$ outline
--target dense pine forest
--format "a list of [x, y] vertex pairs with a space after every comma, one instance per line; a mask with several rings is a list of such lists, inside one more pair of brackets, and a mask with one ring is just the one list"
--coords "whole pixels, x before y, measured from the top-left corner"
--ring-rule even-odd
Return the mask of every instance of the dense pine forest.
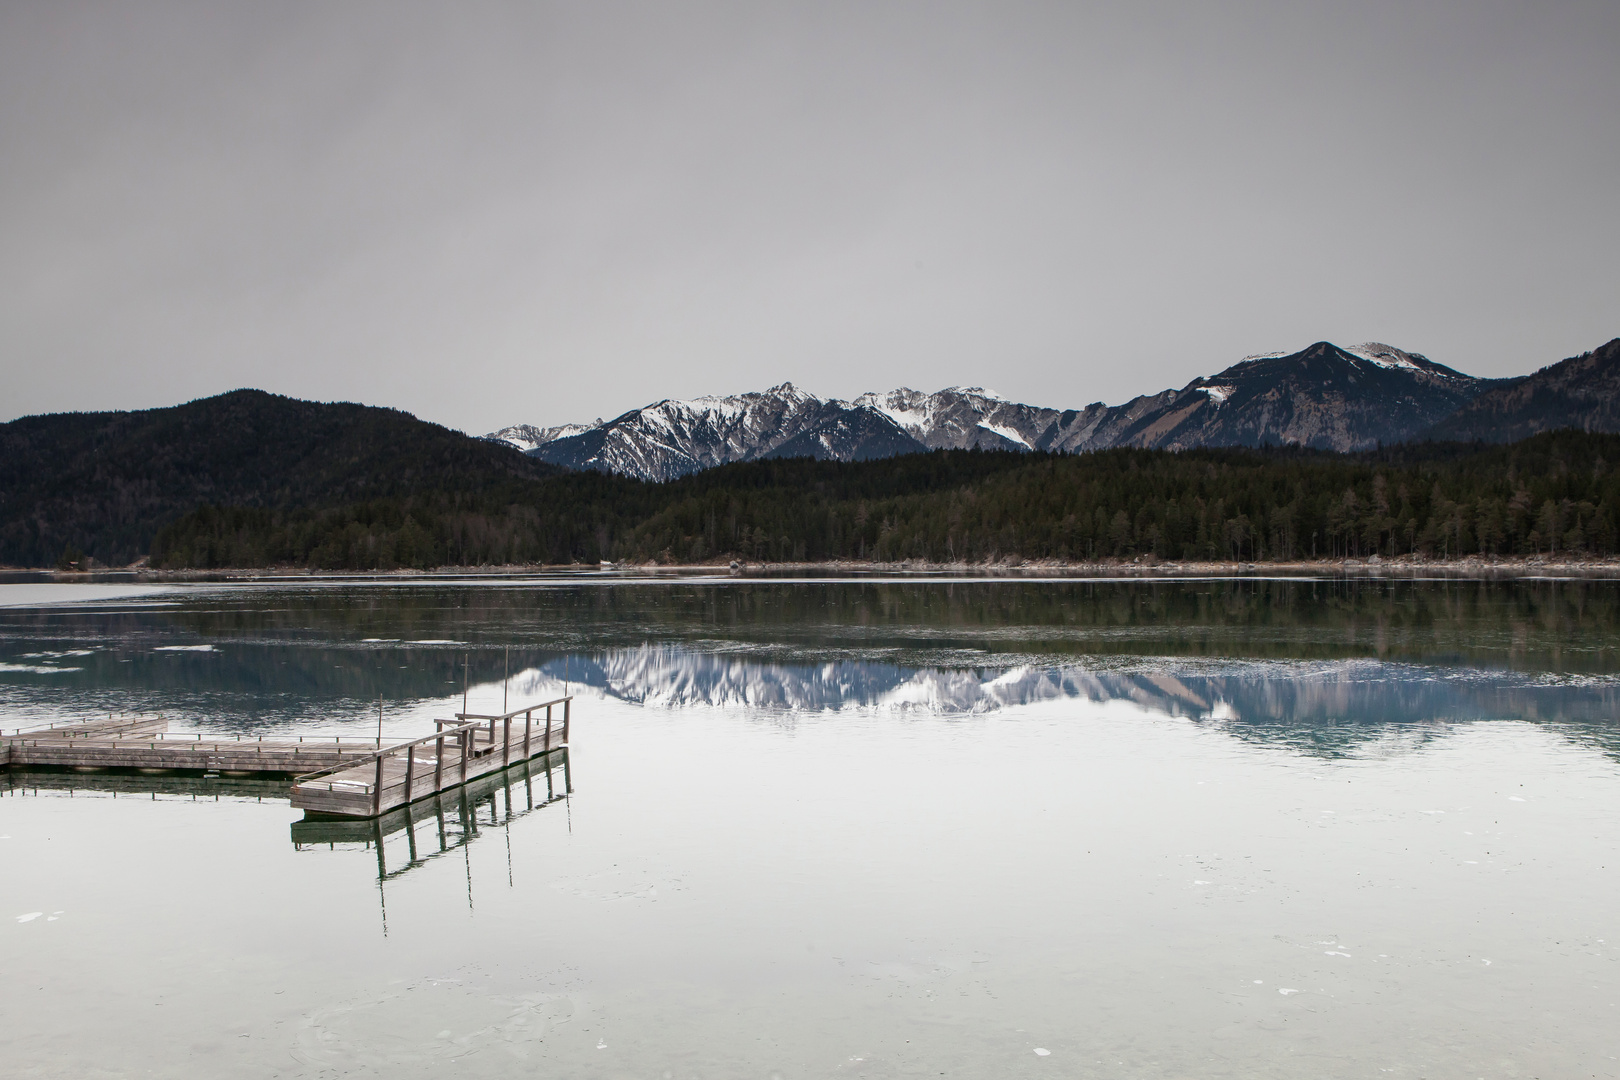
[[1416, 444], [1351, 455], [1282, 448], [1161, 451], [1122, 449], [1073, 456], [944, 450], [862, 463], [778, 460], [724, 466], [661, 485], [584, 472], [547, 477], [505, 476], [497, 485], [435, 488], [376, 498], [287, 506], [202, 505], [157, 530], [150, 548], [152, 566], [171, 568], [294, 566], [339, 570], [540, 563], [870, 560], [968, 562], [1032, 559], [1292, 560], [1327, 557], [1515, 555], [1614, 556], [1620, 542], [1620, 437], [1561, 430], [1508, 445]]
[[127, 565], [148, 552], [158, 529], [205, 505], [277, 507], [341, 506], [382, 499], [448, 498], [438, 513], [454, 513], [459, 500], [476, 497], [497, 501], [532, 499], [534, 481], [562, 472], [504, 445], [473, 438], [395, 410], [345, 403], [316, 403], [250, 390], [240, 390], [174, 407], [130, 412], [70, 413], [30, 416], [0, 426], [0, 565], [34, 566], [78, 562], [85, 555], [102, 564]]

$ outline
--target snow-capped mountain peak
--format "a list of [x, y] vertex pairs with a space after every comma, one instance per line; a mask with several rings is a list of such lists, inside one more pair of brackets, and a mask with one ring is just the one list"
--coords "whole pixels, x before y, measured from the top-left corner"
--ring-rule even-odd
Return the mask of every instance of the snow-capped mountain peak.
[[[1384, 368], [1415, 371], [1432, 371], [1439, 367], [1420, 354], [1413, 354], [1388, 345], [1376, 342], [1369, 342], [1356, 346], [1343, 348], [1345, 352]], [[1448, 374], [1457, 374], [1445, 369], [1440, 369]]]
[[507, 443], [525, 452], [531, 452], [539, 447], [556, 440], [581, 434], [603, 423], [599, 417], [593, 425], [565, 424], [549, 427], [541, 427], [525, 424], [513, 425], [489, 434], [484, 438]]
[[491, 435], [552, 463], [662, 481], [721, 464], [775, 457], [804, 456], [847, 461], [934, 449], [1084, 451], [1119, 446], [1178, 448], [1289, 443], [1348, 450], [1414, 437], [1476, 395], [1485, 383], [1422, 357], [1375, 341], [1347, 349], [1320, 341], [1299, 351], [1252, 355], [1216, 374], [1112, 407], [1100, 403], [1068, 410], [1014, 403], [981, 386], [951, 387], [930, 394], [906, 387], [862, 394], [849, 401], [819, 398], [786, 381], [760, 392], [659, 401], [602, 423], [544, 428], [518, 424]]

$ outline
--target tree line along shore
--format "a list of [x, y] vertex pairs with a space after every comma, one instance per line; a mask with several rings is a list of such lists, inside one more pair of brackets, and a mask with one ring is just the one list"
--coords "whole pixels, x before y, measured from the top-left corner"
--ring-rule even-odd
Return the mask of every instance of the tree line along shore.
[[790, 459], [727, 465], [660, 485], [590, 472], [511, 478], [473, 490], [437, 488], [357, 501], [295, 506], [202, 505], [156, 528], [146, 561], [157, 570], [291, 567], [335, 571], [425, 570], [442, 567], [596, 564], [862, 564], [952, 566], [1309, 563], [1377, 560], [1405, 564], [1464, 561], [1606, 562], [1620, 553], [1620, 436], [1560, 430], [1510, 444], [1411, 444], [1352, 454], [1272, 447], [1169, 451], [1122, 449], [1075, 455], [948, 451], [853, 463]]

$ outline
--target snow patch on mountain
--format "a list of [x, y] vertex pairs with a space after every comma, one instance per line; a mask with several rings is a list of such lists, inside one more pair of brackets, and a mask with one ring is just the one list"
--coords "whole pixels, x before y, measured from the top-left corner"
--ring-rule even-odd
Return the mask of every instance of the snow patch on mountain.
[[1413, 354], [1382, 343], [1370, 342], [1357, 346], [1344, 348], [1345, 352], [1384, 368], [1423, 371], [1429, 370], [1430, 362], [1420, 354]]
[[1003, 438], [1010, 442], [1033, 449], [1027, 438], [1020, 432], [1014, 428], [986, 421], [980, 421], [977, 427]]
[[529, 452], [555, 440], [580, 434], [602, 425], [599, 418], [594, 425], [566, 424], [549, 427], [541, 427], [525, 424], [513, 425], [489, 434], [484, 438], [509, 444], [524, 452]]

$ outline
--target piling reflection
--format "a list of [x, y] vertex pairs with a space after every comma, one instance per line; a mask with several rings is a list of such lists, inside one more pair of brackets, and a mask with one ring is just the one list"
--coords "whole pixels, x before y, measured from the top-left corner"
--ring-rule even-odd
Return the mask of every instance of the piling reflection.
[[406, 805], [374, 819], [308, 817], [290, 825], [291, 839], [297, 850], [366, 850], [375, 853], [378, 881], [386, 882], [468, 846], [492, 829], [508, 830], [514, 822], [557, 802], [564, 802], [572, 792], [571, 771], [566, 747], [487, 775], [455, 789]]

